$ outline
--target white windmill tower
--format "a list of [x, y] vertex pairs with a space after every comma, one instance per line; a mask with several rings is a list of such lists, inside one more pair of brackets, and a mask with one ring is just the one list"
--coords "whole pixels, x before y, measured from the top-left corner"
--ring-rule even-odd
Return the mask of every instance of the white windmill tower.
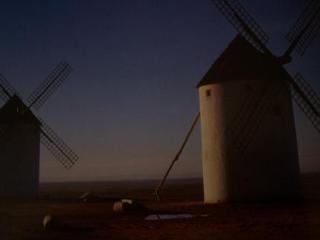
[[22, 197], [33, 198], [38, 196], [39, 175], [40, 141], [68, 170], [78, 160], [78, 156], [68, 147], [46, 123], [38, 117], [35, 116], [31, 109], [39, 109], [45, 102], [68, 76], [72, 70], [69, 64], [61, 62], [46, 79], [30, 96], [26, 105], [2, 75], [0, 78], [0, 96], [5, 102], [4, 106], [0, 109], [0, 158], [1, 162], [0, 175], [0, 197]]
[[[204, 202], [211, 203], [238, 201], [250, 201], [297, 197], [299, 193], [299, 166], [295, 127], [292, 105], [292, 97], [311, 122], [318, 132], [320, 132], [320, 100], [316, 93], [299, 73], [293, 79], [283, 66], [291, 61], [291, 54], [295, 50], [302, 55], [315, 37], [320, 25], [320, 2], [313, 0], [303, 12], [288, 35], [290, 45], [281, 57], [275, 56], [266, 46], [268, 36], [237, 0], [211, 0], [237, 30], [239, 34], [229, 45], [204, 76], [198, 85], [200, 108]], [[173, 165], [177, 160], [199, 116], [197, 115], [188, 134], [181, 148], [155, 192], [159, 198], [159, 192]]]
[[301, 77], [292, 78], [283, 66], [291, 61], [291, 54], [293, 50], [298, 50], [302, 54], [315, 36], [320, 17], [319, 13], [320, 5], [318, 1], [313, 1], [295, 26], [293, 31], [290, 35], [290, 45], [286, 52], [280, 57], [275, 56], [265, 45], [268, 37], [237, 0], [212, 0], [215, 4], [240, 33], [216, 61], [198, 85], [200, 101], [203, 177], [205, 202], [213, 203], [231, 201], [247, 201], [297, 197], [299, 193], [299, 166], [295, 127], [292, 103], [292, 96], [319, 132], [320, 128], [320, 110], [319, 99], [309, 84], [302, 84]]

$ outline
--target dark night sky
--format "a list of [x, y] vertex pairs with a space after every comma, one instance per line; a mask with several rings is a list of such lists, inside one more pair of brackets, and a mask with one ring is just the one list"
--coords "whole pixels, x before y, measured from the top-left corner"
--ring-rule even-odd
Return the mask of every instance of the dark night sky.
[[[0, 71], [25, 98], [41, 82], [58, 62], [63, 59], [69, 62], [75, 70], [71, 76], [38, 113], [79, 155], [81, 161], [70, 171], [66, 171], [44, 149], [41, 153], [41, 180], [46, 181], [122, 179], [137, 178], [155, 178], [160, 177], [174, 155], [184, 136], [193, 116], [198, 110], [197, 92], [195, 86], [236, 33], [232, 27], [216, 9], [209, 0], [110, 0], [106, 1], [78, 0], [24, 1], [2, 0], [0, 11], [1, 46]], [[273, 0], [265, 1], [241, 0], [243, 4], [270, 36], [269, 46], [277, 53], [281, 53], [288, 45], [284, 37], [287, 32], [298, 16], [304, 4], [304, 0]], [[302, 171], [320, 170], [319, 151], [319, 137], [297, 110], [297, 125]], [[319, 93], [320, 85], [318, 75], [320, 67], [320, 37], [318, 37], [303, 58], [295, 55], [295, 61], [288, 68], [291, 73], [300, 72]], [[176, 177], [201, 176], [200, 136], [198, 127], [171, 176]]]

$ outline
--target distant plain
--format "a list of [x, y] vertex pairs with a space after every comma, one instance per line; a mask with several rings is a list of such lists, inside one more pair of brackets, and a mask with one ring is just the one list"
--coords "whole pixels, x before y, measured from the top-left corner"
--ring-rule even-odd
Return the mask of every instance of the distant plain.
[[[0, 240], [23, 239], [81, 239], [178, 239], [247, 239], [320, 239], [320, 174], [303, 174], [302, 183], [303, 200], [289, 203], [253, 203], [206, 205], [202, 204], [202, 179], [189, 179], [169, 180], [163, 191], [162, 202], [154, 201], [152, 193], [158, 181], [154, 180], [138, 181], [66, 183], [42, 183], [40, 190], [40, 198], [34, 201], [26, 200], [0, 200]], [[136, 199], [147, 207], [148, 211], [141, 211], [118, 213], [112, 212], [112, 206], [115, 201], [124, 198]], [[195, 218], [185, 219], [150, 221], [143, 220], [147, 215], [153, 213], [188, 213], [193, 214]], [[43, 217], [47, 214], [51, 214], [56, 217], [63, 227], [50, 231], [44, 231], [42, 224]], [[78, 198], [84, 193], [89, 191], [96, 197], [85, 203]], [[207, 217], [200, 217], [203, 213]]]

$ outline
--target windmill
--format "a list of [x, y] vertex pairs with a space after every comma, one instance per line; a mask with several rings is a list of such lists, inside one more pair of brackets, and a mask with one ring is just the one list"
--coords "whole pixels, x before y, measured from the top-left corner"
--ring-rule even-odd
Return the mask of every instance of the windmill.
[[15, 90], [4, 77], [0, 75], [0, 99], [5, 102], [3, 106], [0, 110], [0, 153], [2, 165], [0, 169], [1, 182], [0, 189], [0, 197], [36, 197], [38, 193], [39, 177], [39, 167], [40, 141], [66, 169], [70, 169], [77, 161], [78, 157], [50, 127], [41, 119], [31, 111], [40, 109], [48, 99], [69, 75], [73, 69], [65, 62], [61, 62], [56, 67], [38, 88], [35, 89], [25, 104]]
[[[290, 44], [282, 56], [278, 57], [272, 53], [266, 45], [269, 37], [240, 3], [235, 0], [211, 0], [239, 33], [215, 62], [197, 86], [199, 91], [200, 107], [204, 201], [210, 203], [233, 201], [247, 201], [260, 199], [291, 198], [299, 195], [299, 166], [295, 127], [292, 103], [293, 99], [319, 133], [320, 131], [320, 99], [310, 85], [299, 73], [292, 77], [283, 66], [292, 61], [292, 54], [294, 50], [302, 56], [314, 39], [320, 27], [320, 3], [316, 0], [312, 0], [303, 12], [287, 35]], [[157, 197], [163, 181], [155, 191]]]
[[217, 60], [198, 85], [200, 101], [202, 144], [202, 155], [204, 186], [204, 198], [206, 202], [239, 201], [272, 198], [290, 198], [299, 195], [299, 166], [294, 119], [292, 105], [292, 97], [319, 133], [320, 131], [320, 101], [316, 93], [300, 74], [292, 78], [283, 66], [292, 61], [291, 52], [296, 51], [302, 55], [315, 37], [320, 23], [320, 2], [312, 0], [303, 12], [287, 36], [290, 44], [282, 56], [278, 57], [266, 46], [268, 36], [237, 0], [211, 0], [237, 30], [239, 34]]

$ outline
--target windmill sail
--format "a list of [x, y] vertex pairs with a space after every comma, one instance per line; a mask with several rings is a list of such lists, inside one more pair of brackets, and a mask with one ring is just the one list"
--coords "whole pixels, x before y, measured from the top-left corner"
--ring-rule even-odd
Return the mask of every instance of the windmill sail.
[[320, 99], [316, 92], [312, 88], [308, 83], [302, 76], [301, 74], [297, 73], [295, 76], [295, 81], [305, 93], [308, 97], [310, 101], [313, 105], [316, 110], [316, 112], [312, 111], [314, 110], [309, 107], [309, 104], [306, 104], [303, 98], [296, 92], [294, 88], [291, 88], [292, 95], [294, 100], [298, 106], [304, 113], [308, 119], [319, 133], [320, 133]]
[[274, 85], [267, 83], [260, 92], [260, 95], [255, 94], [245, 97], [244, 101], [241, 107], [228, 128], [227, 133], [230, 139], [236, 150], [240, 152], [243, 155], [245, 155], [247, 149], [251, 142], [254, 140], [255, 134], [258, 130], [262, 122], [266, 115], [270, 112], [271, 108], [274, 104], [274, 101], [280, 93], [281, 95], [287, 87], [285, 84], [281, 84], [274, 87]]
[[[236, 0], [211, 0], [217, 7], [225, 16], [229, 21], [238, 31], [242, 35], [252, 44], [257, 48], [261, 50], [275, 60], [277, 60], [279, 66], [281, 66], [281, 60], [279, 63], [279, 58], [276, 58], [272, 53], [266, 46], [265, 44], [268, 40], [268, 37], [263, 30], [249, 14], [243, 6]], [[297, 94], [299, 94], [309, 106], [310, 108], [314, 110], [313, 105], [309, 101], [309, 99], [305, 96], [303, 92], [291, 77], [288, 75], [286, 78], [295, 90]], [[300, 31], [298, 34], [298, 40], [303, 38], [305, 34], [304, 27], [302, 34]], [[308, 24], [312, 24], [315, 22], [315, 18], [313, 17]], [[288, 52], [292, 46], [290, 46], [286, 54], [288, 54]], [[319, 10], [315, 16], [318, 16]], [[294, 43], [294, 47], [298, 44]]]
[[[310, 88], [308, 83], [301, 84], [301, 81], [294, 80], [282, 66], [280, 62], [265, 45], [268, 40], [268, 36], [237, 0], [211, 0], [241, 35], [245, 37], [253, 46], [267, 54], [274, 63], [273, 66], [284, 73], [283, 78], [284, 82], [283, 86], [291, 86], [295, 101], [298, 102], [300, 107], [305, 113], [310, 120], [311, 116], [319, 116], [319, 110], [315, 104], [314, 100], [310, 94]], [[228, 134], [234, 143], [237, 149], [244, 153], [253, 138], [259, 126], [259, 122], [262, 120], [268, 109], [273, 97], [280, 93], [282, 89], [270, 89], [261, 94], [260, 98], [254, 100], [249, 98], [245, 100], [247, 104], [251, 102], [251, 107], [246, 105], [245, 113], [239, 112], [238, 117], [230, 127]], [[302, 44], [301, 43], [305, 44], [308, 35], [316, 33], [315, 29], [319, 24], [319, 10], [317, 7], [312, 16], [306, 19], [297, 21], [296, 30], [292, 32], [290, 38], [294, 41], [285, 54], [286, 55], [295, 48], [301, 48]], [[315, 7], [317, 1], [313, 1], [311, 5]], [[316, 121], [313, 117], [312, 123], [317, 126]], [[309, 25], [306, 27], [305, 21]]]
[[56, 67], [40, 86], [32, 93], [28, 99], [29, 107], [34, 107], [35, 109], [39, 109], [48, 99], [70, 74], [72, 70], [71, 66], [68, 63], [64, 62], [60, 62]]
[[[241, 34], [252, 44], [275, 60], [278, 64], [280, 68], [282, 62], [279, 62], [279, 59], [274, 56], [271, 51], [267, 48], [265, 44], [268, 40], [268, 37], [263, 30], [249, 14], [243, 6], [236, 0], [211, 0], [217, 7], [225, 16], [229, 21], [238, 31]], [[315, 111], [313, 104], [311, 104], [309, 100], [304, 93], [296, 83], [295, 80], [294, 82], [288, 73], [286, 79], [291, 84], [294, 89], [295, 87], [295, 92], [300, 95], [312, 110]], [[313, 24], [315, 18], [312, 18], [309, 24]], [[300, 31], [299, 36], [299, 40], [303, 36]]]
[[60, 138], [58, 136], [44, 121], [39, 119], [42, 125], [41, 128], [41, 142], [55, 157], [65, 168], [69, 169], [77, 162], [78, 158], [78, 157], [66, 143]]
[[4, 76], [0, 74], [0, 98], [4, 101], [8, 101], [12, 96], [16, 94], [16, 93], [15, 89], [11, 86]]
[[294, 45], [294, 50], [302, 56], [313, 41], [316, 37], [319, 31], [320, 27], [320, 2], [317, 0], [311, 0], [308, 5], [301, 14], [293, 26], [288, 33], [286, 37], [289, 42]]
[[262, 51], [269, 51], [265, 46], [269, 39], [268, 35], [264, 31], [258, 24], [255, 20], [248, 12], [240, 3], [239, 1], [235, 0], [211, 0], [220, 11], [234, 27], [240, 34], [244, 37], [253, 45], [258, 49]]
[[[262, 92], [262, 94], [258, 97], [247, 96], [244, 103], [235, 117], [233, 122], [228, 128], [227, 134], [230, 138], [236, 150], [244, 156], [245, 156], [248, 147], [253, 140], [259, 128], [262, 121], [270, 110], [275, 100], [279, 94], [283, 94], [288, 87], [286, 84], [281, 84], [278, 88], [272, 87], [269, 83]], [[308, 98], [309, 102], [307, 103], [300, 93], [291, 85], [290, 89], [293, 98], [298, 107], [299, 107], [317, 131], [320, 133], [320, 99], [315, 90], [313, 90], [309, 83], [298, 73], [295, 75], [294, 80], [299, 87], [303, 92], [304, 96]], [[311, 109], [310, 105], [311, 103], [313, 107]]]

